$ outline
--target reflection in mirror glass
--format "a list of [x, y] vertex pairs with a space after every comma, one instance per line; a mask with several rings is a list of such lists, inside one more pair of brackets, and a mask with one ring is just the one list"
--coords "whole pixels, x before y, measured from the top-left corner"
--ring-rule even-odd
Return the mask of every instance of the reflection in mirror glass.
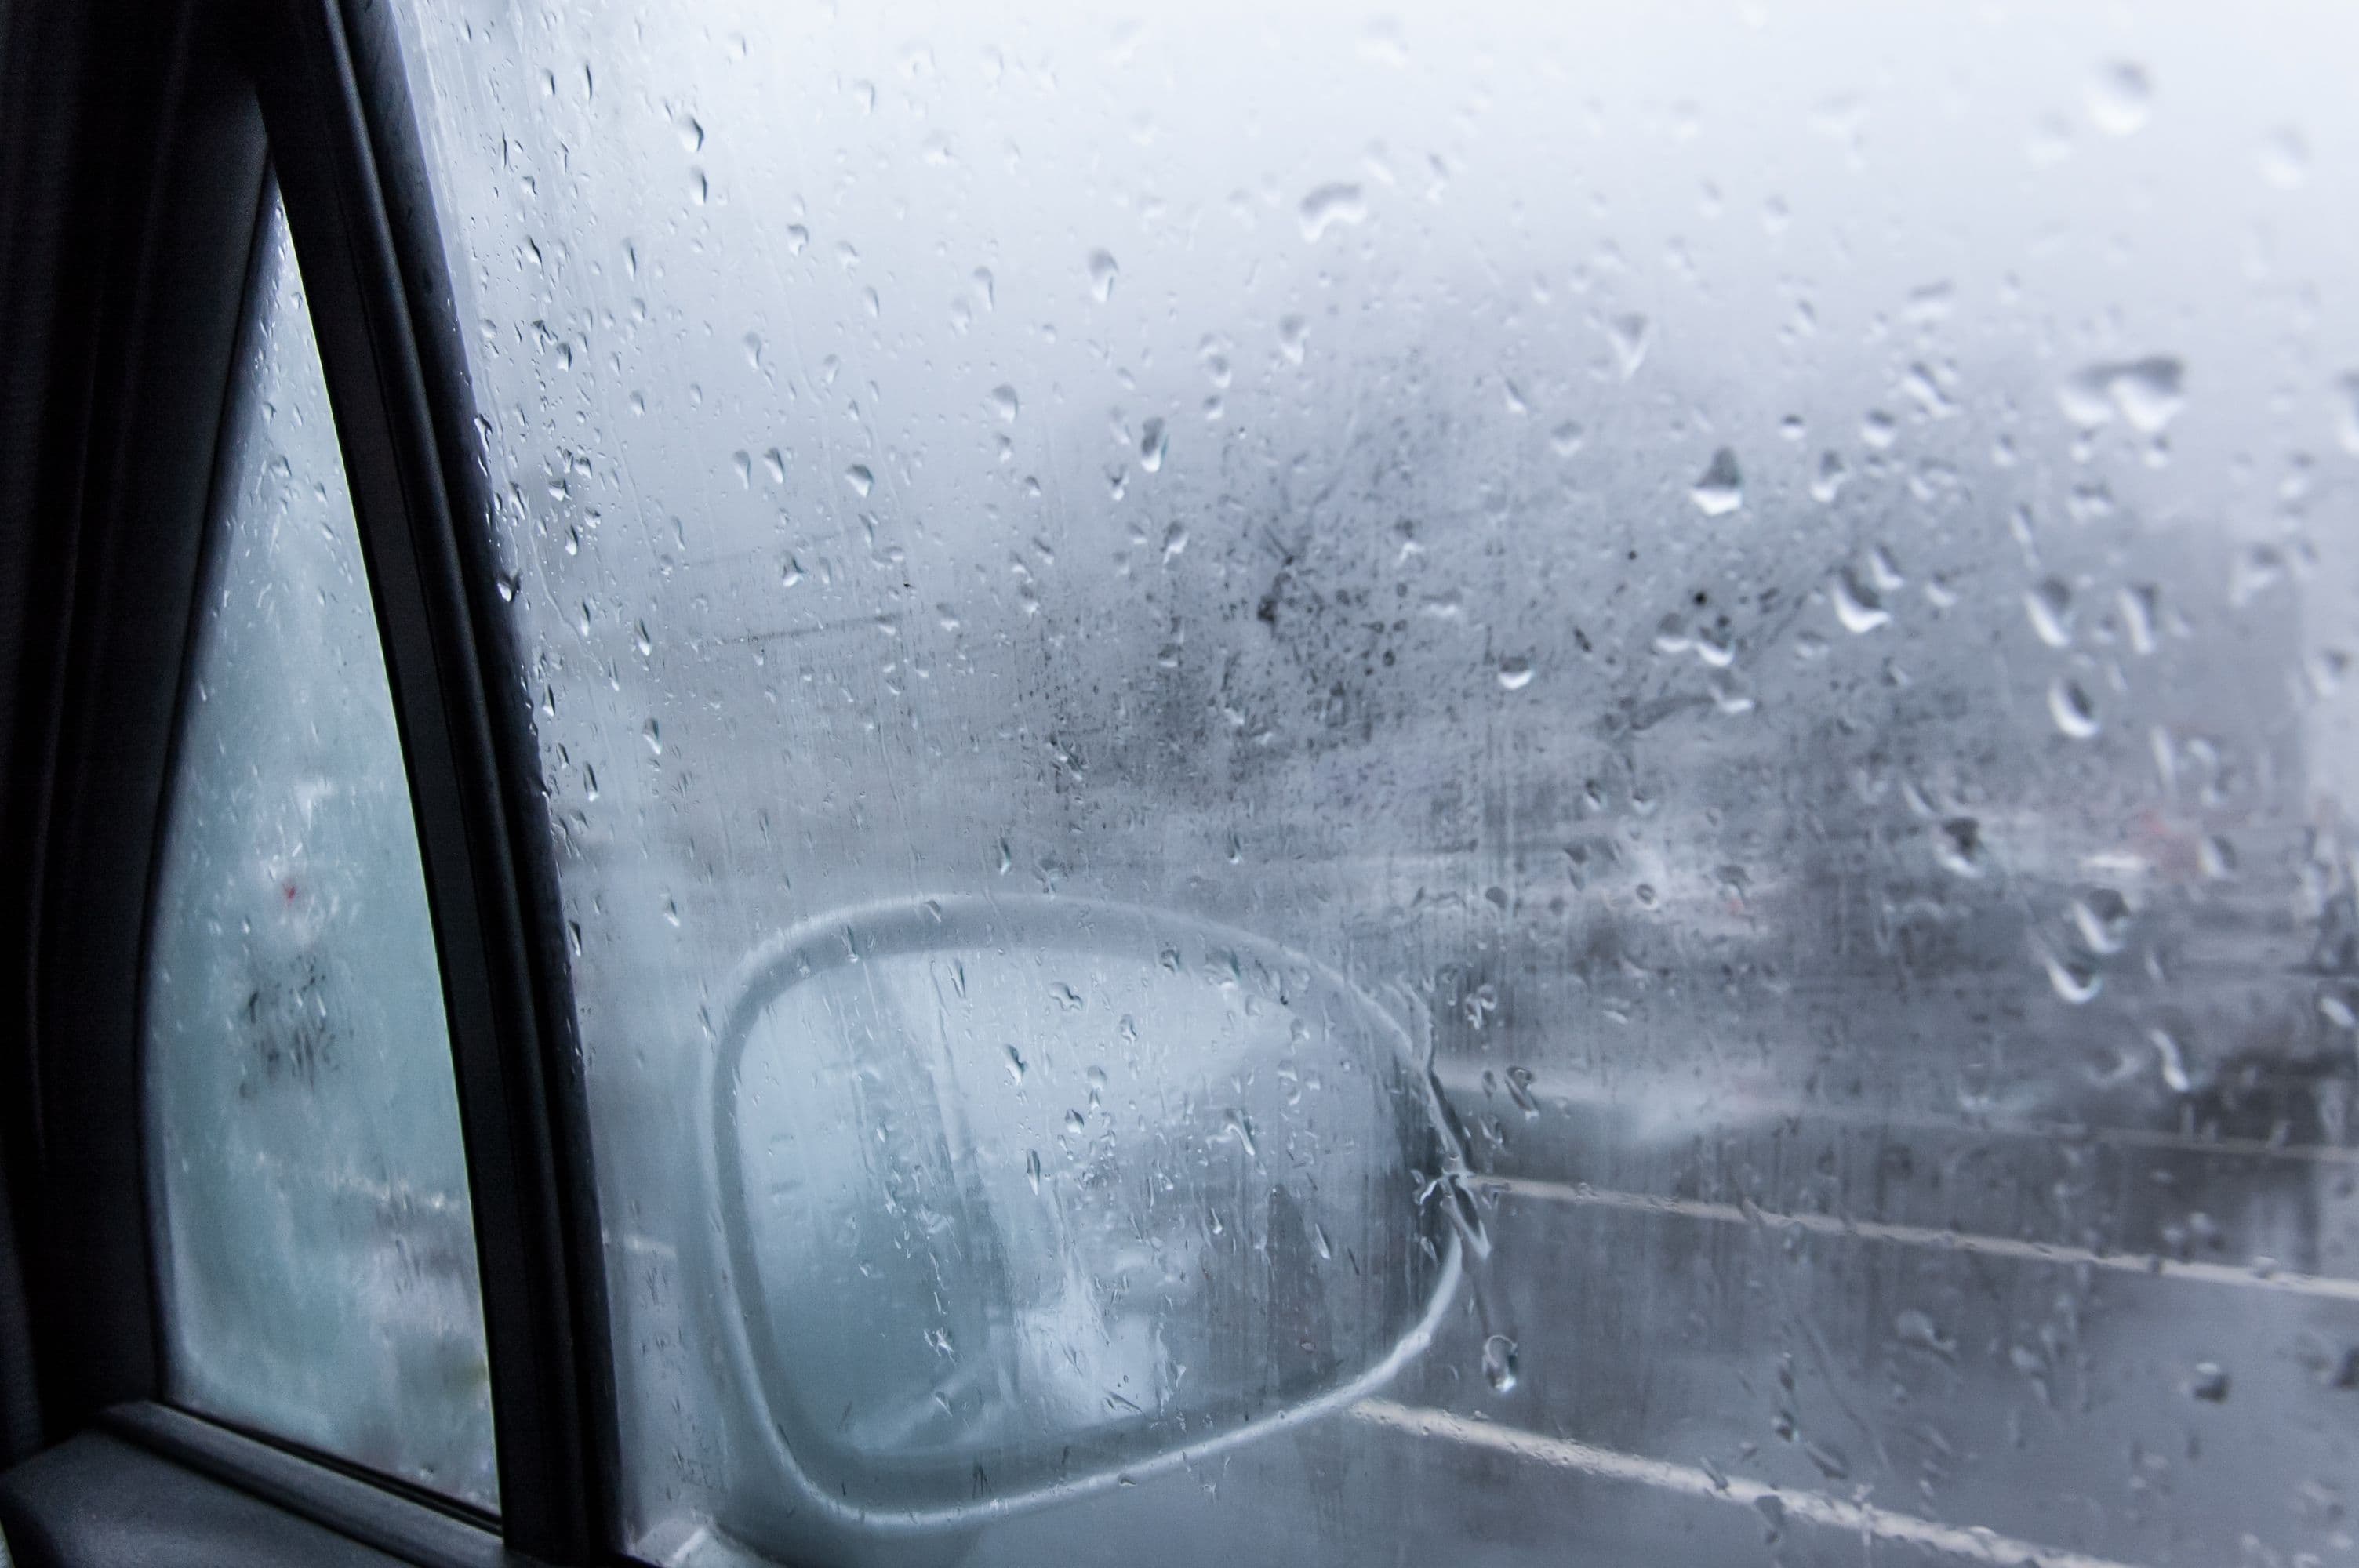
[[1427, 1343], [1461, 1275], [1461, 1240], [1487, 1245], [1425, 1065], [1394, 1021], [1310, 961], [1234, 933], [1110, 906], [1019, 896], [870, 908], [819, 922], [765, 954], [716, 1059], [714, 1203], [728, 1238], [723, 1273], [739, 1286], [723, 1332], [743, 1325], [748, 1373], [810, 1504], [882, 1521], [939, 1525], [1121, 1481], [1158, 1462], [1203, 1454], [1373, 1390]]

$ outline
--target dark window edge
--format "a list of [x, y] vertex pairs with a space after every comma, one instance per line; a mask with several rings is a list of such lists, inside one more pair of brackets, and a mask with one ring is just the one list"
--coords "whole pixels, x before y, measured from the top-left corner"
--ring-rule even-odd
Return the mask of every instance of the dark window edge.
[[[103, 13], [61, 49], [89, 50], [121, 68], [66, 94], [83, 128], [69, 166], [82, 176], [49, 262], [63, 274], [82, 273], [85, 319], [54, 323], [75, 330], [75, 395], [47, 406], [34, 460], [51, 474], [52, 498], [33, 518], [65, 557], [61, 577], [43, 586], [54, 626], [27, 624], [27, 639], [55, 637], [47, 690], [19, 694], [48, 729], [45, 754], [16, 760], [35, 799], [8, 829], [29, 841], [23, 901], [28, 1147], [16, 1152], [28, 1278], [44, 1434], [62, 1439], [105, 1405], [154, 1393], [158, 1375], [137, 1066], [137, 986], [165, 768], [224, 398], [236, 341], [263, 164], [260, 118], [196, 7], [163, 6], [128, 40]], [[51, 66], [71, 79], [76, 62], [60, 58]]]
[[[505, 1534], [511, 1547], [554, 1563], [603, 1560], [614, 1538], [612, 1348], [603, 1316], [603, 1271], [570, 996], [529, 712], [518, 709], [516, 658], [492, 589], [490, 522], [459, 440], [473, 416], [447, 295], [405, 267], [342, 11], [335, 0], [254, 0], [246, 50], [317, 333], [401, 731], [440, 964], [476, 1228]], [[440, 255], [421, 178], [401, 191], [411, 257]], [[382, 18], [371, 56], [382, 101], [393, 41]], [[421, 319], [445, 330], [420, 336]]]
[[[8, 556], [35, 567], [5, 670], [12, 687], [0, 868], [21, 976], [23, 1033], [0, 1042], [0, 1105], [33, 1323], [0, 1345], [0, 1367], [29, 1359], [31, 1376], [8, 1375], [6, 1457], [147, 1407], [161, 1387], [137, 1056], [147, 904], [185, 649], [266, 153], [285, 196], [363, 537], [428, 871], [475, 1210], [506, 1541], [551, 1563], [606, 1561], [614, 1534], [613, 1366], [567, 967], [531, 722], [509, 629], [495, 600], [488, 503], [472, 461], [472, 407], [450, 292], [412, 263], [440, 265], [440, 245], [387, 11], [355, 3], [371, 44], [365, 103], [338, 0], [176, 0], [153, 12], [122, 0], [38, 0], [13, 8], [0, 35], [5, 80], [39, 84], [0, 119], [48, 118], [53, 168], [0, 156], [0, 209], [35, 217], [0, 249], [4, 315], [38, 328], [36, 357], [7, 381], [13, 425], [38, 432], [37, 449], [5, 485]], [[307, 1474], [342, 1471], [247, 1437]], [[398, 1498], [399, 1489], [353, 1474], [347, 1486]], [[407, 170], [390, 205], [379, 168]]]
[[526, 654], [498, 588], [506, 565], [497, 538], [495, 504], [469, 371], [467, 333], [450, 272], [449, 232], [440, 216], [394, 5], [379, 0], [340, 0], [347, 52], [363, 125], [369, 141], [437, 446], [476, 645], [497, 774], [505, 793], [508, 838], [536, 1022], [545, 1127], [559, 1177], [554, 1196], [563, 1250], [572, 1344], [580, 1493], [575, 1501], [590, 1541], [607, 1547], [622, 1541], [619, 1435], [605, 1244], [591, 1140], [588, 1093], [571, 977], [571, 959]]

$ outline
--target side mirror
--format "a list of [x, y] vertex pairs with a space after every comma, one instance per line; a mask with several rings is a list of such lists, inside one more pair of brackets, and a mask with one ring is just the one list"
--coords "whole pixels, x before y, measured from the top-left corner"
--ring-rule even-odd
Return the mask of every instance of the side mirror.
[[1095, 1490], [1332, 1410], [1378, 1388], [1426, 1346], [1457, 1289], [1471, 1222], [1454, 1138], [1428, 1072], [1402, 1025], [1332, 969], [1257, 938], [1177, 915], [1059, 898], [957, 898], [860, 908], [788, 932], [747, 962], [709, 1077], [715, 1277], [707, 1285], [748, 1411], [730, 1444], [732, 1516], [720, 1524], [770, 1549], [897, 1543], [896, 1558], [1004, 1513]]

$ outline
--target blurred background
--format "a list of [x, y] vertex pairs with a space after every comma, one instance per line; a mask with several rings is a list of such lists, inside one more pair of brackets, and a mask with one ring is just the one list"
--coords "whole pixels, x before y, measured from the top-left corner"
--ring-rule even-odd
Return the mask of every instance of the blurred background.
[[[2348, 796], [2359, 435], [2359, 167], [2341, 7], [1738, 5], [851, 9], [593, 5], [560, 13], [428, 0], [405, 23], [467, 322], [513, 611], [526, 633], [590, 1068], [635, 1522], [649, 1550], [709, 1550], [773, 1483], [738, 1431], [762, 1400], [724, 1351], [747, 1283], [708, 1262], [715, 1202], [792, 1256], [772, 1190], [715, 1188], [711, 1074], [741, 1012], [799, 1115], [839, 1125], [772, 1172], [892, 1213], [896, 1141], [932, 1125], [938, 1084], [1034, 1039], [1065, 1056], [938, 1157], [1039, 1161], [993, 1206], [1064, 1191], [1231, 1270], [1226, 1312], [1326, 1268], [1272, 1234], [1332, 1160], [1367, 1158], [1381, 1124], [1263, 1090], [1301, 1060], [1355, 1061], [1461, 1141], [1356, 1217], [1406, 1260], [1462, 1194], [1484, 1234], [1429, 1343], [1364, 1399], [1073, 1499], [981, 1513], [950, 1555], [1024, 1563], [1117, 1541], [1130, 1562], [2298, 1563], [2347, 1559], [2359, 1377], [2352, 1105], [2359, 969]], [[745, 1001], [754, 956], [846, 910], [993, 903], [1146, 911], [1085, 940], [1100, 991], [1026, 949], [1027, 914], [940, 949], [993, 979], [962, 1024], [873, 1007], [849, 1045], [821, 1002]], [[1171, 931], [1266, 941], [1363, 999], [1305, 1011], [1303, 1034], [1234, 1057], [1238, 1017], [1173, 1003], [1135, 1015], [1143, 1055], [1108, 1033]], [[938, 1357], [928, 1300], [1016, 1324], [1032, 1275], [895, 1218], [848, 1242], [926, 1322], [880, 1313], [850, 1267], [823, 1356]], [[1242, 1352], [1180, 1379], [1143, 1429], [1173, 1451], [1269, 1409], [1271, 1374]], [[1132, 1312], [1168, 1346], [1224, 1331], [1206, 1301], [1089, 1252], [1104, 1325]], [[1016, 1421], [1044, 1454], [1081, 1418], [1047, 1395]], [[786, 1550], [799, 1524], [740, 1524], [750, 1549]]]

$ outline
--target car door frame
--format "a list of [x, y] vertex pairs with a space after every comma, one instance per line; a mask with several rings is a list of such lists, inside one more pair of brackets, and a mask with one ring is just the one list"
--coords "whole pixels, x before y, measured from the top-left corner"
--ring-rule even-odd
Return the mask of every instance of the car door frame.
[[[5, 318], [35, 346], [5, 374], [9, 439], [30, 459], [0, 487], [0, 567], [22, 593], [0, 628], [5, 805], [0, 870], [21, 1003], [0, 1046], [0, 1125], [30, 1312], [12, 1350], [0, 1319], [0, 1376], [20, 1361], [39, 1392], [34, 1433], [0, 1429], [0, 1462], [93, 1427], [414, 1562], [475, 1561], [488, 1545], [556, 1563], [604, 1560], [616, 1538], [613, 1379], [578, 1044], [529, 699], [503, 604], [462, 340], [390, 6], [366, 0], [173, 0], [158, 7], [37, 0], [16, 6], [0, 48], [8, 149], [0, 166]], [[138, 1067], [142, 969], [162, 806], [220, 435], [260, 203], [273, 174], [283, 195], [326, 374], [404, 747], [449, 1020], [483, 1283], [502, 1505], [498, 1521], [288, 1446], [165, 1406]]]

